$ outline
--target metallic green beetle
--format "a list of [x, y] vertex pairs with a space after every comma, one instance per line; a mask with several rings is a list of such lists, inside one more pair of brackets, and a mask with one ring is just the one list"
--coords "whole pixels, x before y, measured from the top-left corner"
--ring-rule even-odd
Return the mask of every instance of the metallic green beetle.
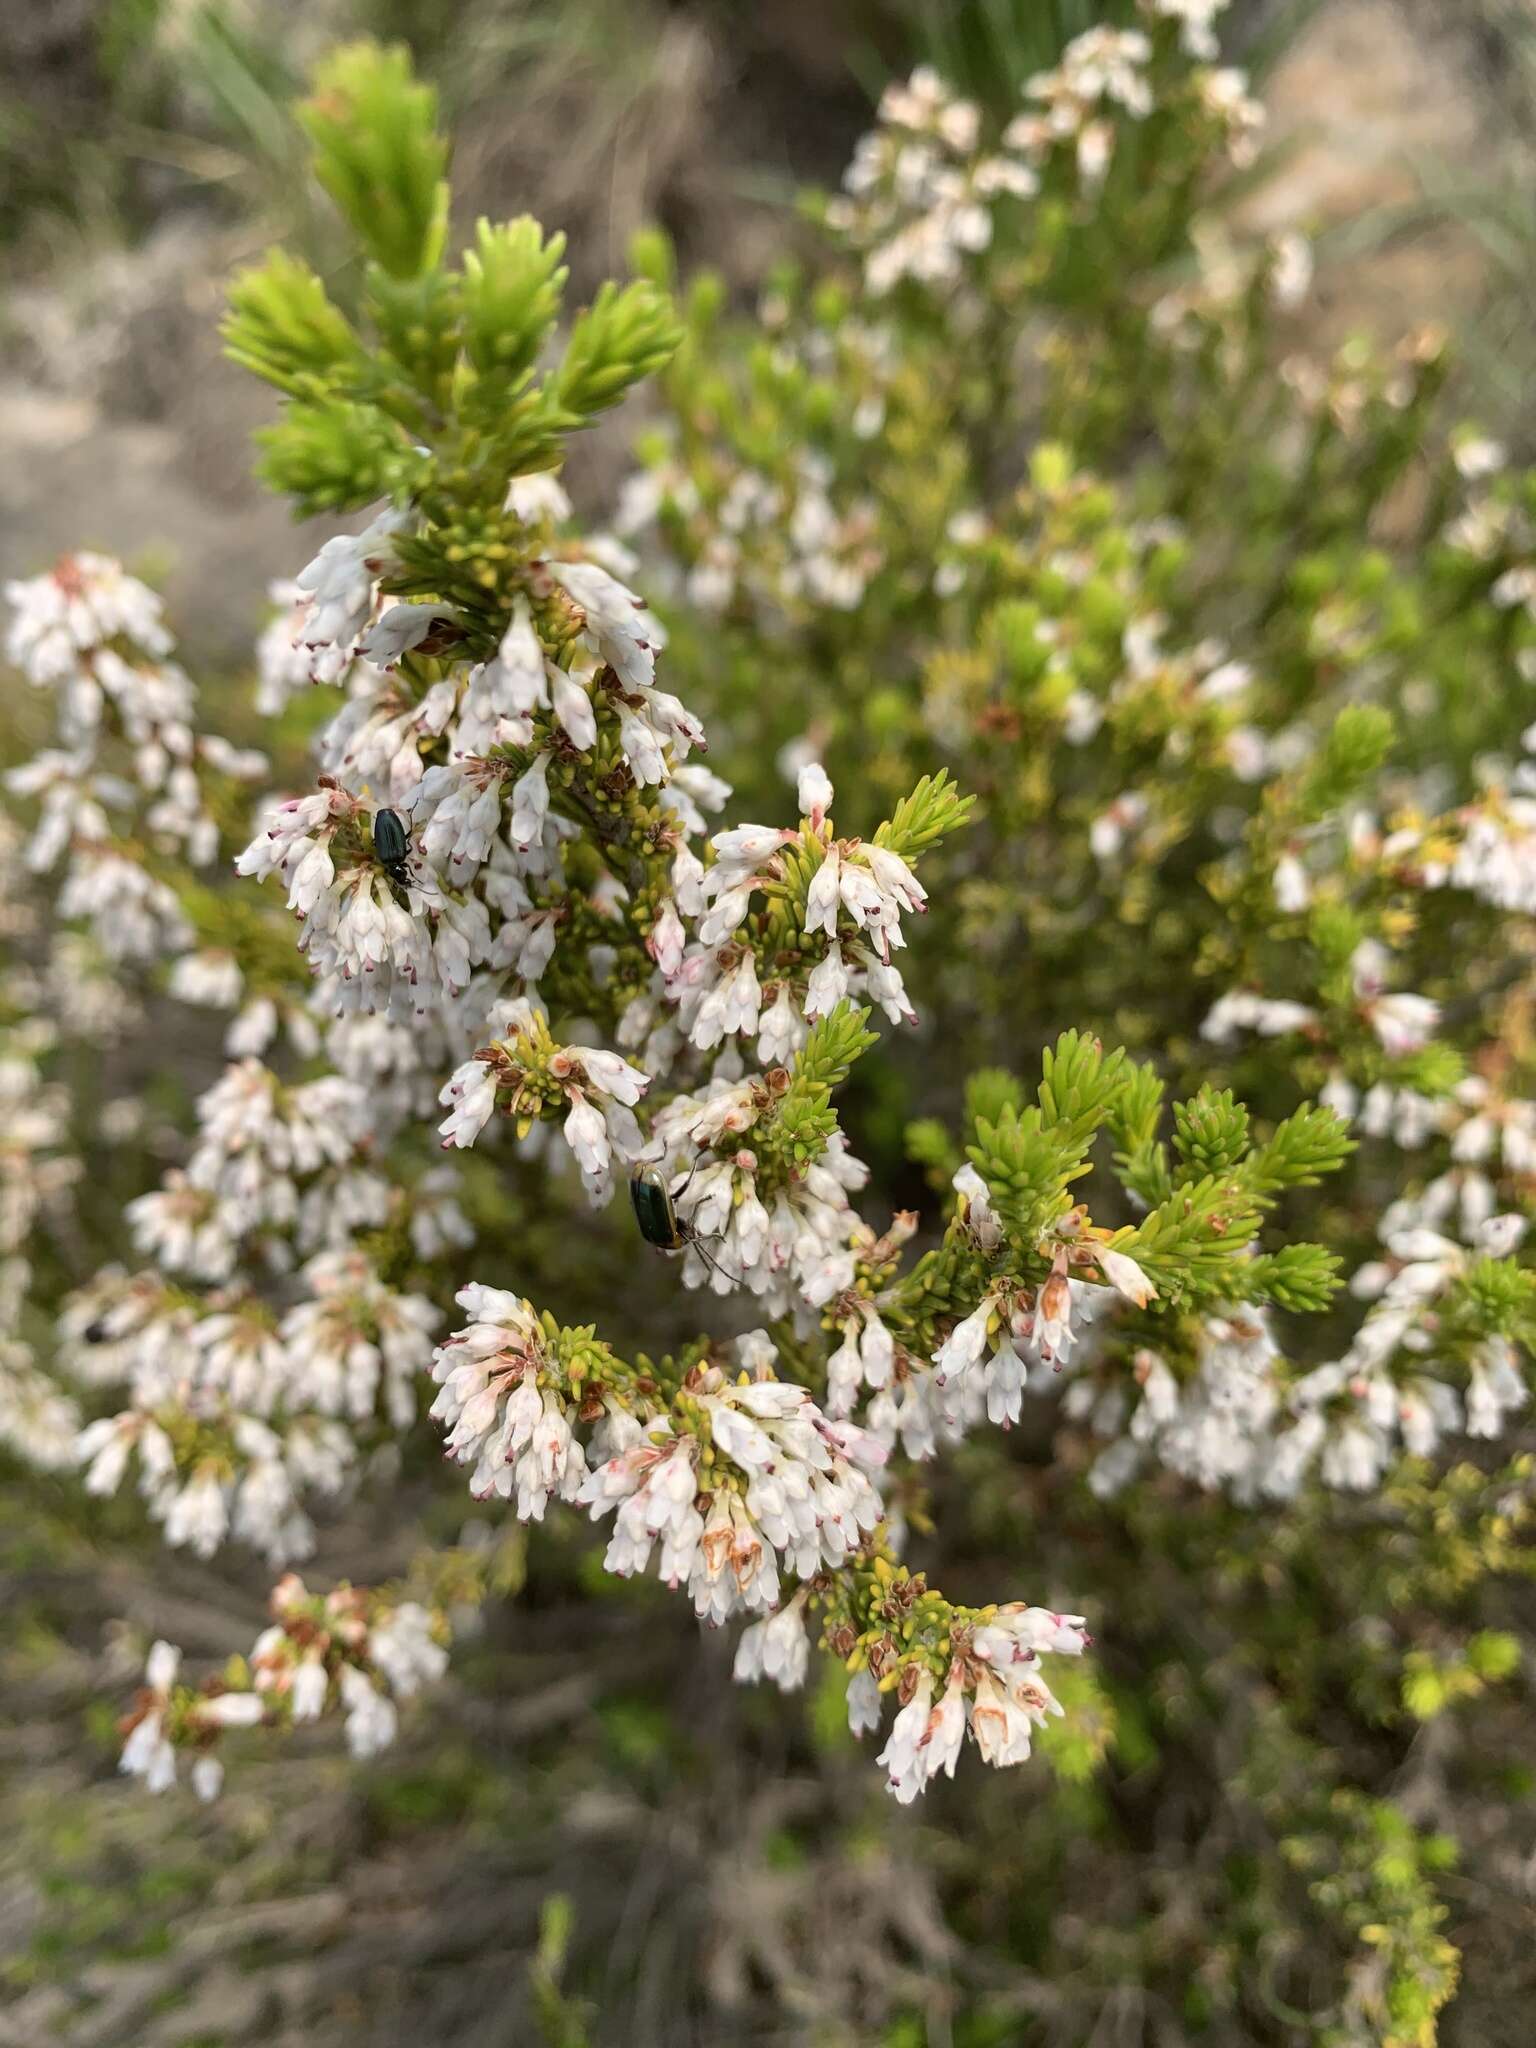
[[690, 1241], [690, 1235], [678, 1218], [666, 1175], [658, 1165], [643, 1165], [636, 1170], [630, 1179], [630, 1195], [640, 1233], [646, 1242], [664, 1251], [682, 1250]]
[[392, 892], [402, 908], [409, 910], [409, 901], [405, 892], [413, 885], [414, 879], [409, 865], [410, 841], [405, 825], [397, 813], [390, 809], [380, 809], [372, 820], [372, 837], [374, 853], [391, 885]]
[[403, 867], [409, 855], [410, 843], [405, 826], [398, 813], [388, 808], [377, 811], [372, 822], [372, 836], [375, 853], [381, 864], [387, 868]]
[[670, 1253], [692, 1248], [709, 1267], [727, 1281], [731, 1279], [705, 1247], [703, 1239], [678, 1214], [666, 1174], [660, 1166], [648, 1163], [637, 1168], [630, 1180], [631, 1201], [642, 1237], [655, 1248]]

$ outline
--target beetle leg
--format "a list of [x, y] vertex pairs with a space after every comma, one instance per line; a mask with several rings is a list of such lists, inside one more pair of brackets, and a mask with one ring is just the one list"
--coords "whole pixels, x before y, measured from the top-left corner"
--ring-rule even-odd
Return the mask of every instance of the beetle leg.
[[[707, 1266], [733, 1287], [739, 1285], [739, 1281], [729, 1274], [705, 1248], [705, 1239], [695, 1235], [685, 1238], [685, 1244], [696, 1250]], [[718, 1235], [708, 1241], [717, 1243], [722, 1241], [722, 1237]]]

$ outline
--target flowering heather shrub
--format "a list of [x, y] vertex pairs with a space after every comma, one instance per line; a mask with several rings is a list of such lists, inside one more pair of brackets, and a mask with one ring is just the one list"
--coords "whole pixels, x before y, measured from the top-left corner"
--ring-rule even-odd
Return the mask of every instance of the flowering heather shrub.
[[[446, 150], [402, 58], [360, 46], [329, 59], [304, 124], [363, 263], [355, 318], [281, 253], [234, 282], [229, 350], [286, 396], [262, 470], [302, 511], [350, 518], [297, 575], [259, 649], [259, 702], [281, 752], [311, 701], [314, 774], [284, 797], [262, 755], [205, 733], [153, 592], [84, 553], [11, 588], [10, 658], [52, 711], [49, 743], [11, 773], [8, 924], [3, 1431], [21, 1457], [107, 1494], [134, 1487], [170, 1545], [251, 1547], [282, 1573], [258, 1643], [194, 1683], [159, 1643], [128, 1719], [124, 1769], [213, 1794], [229, 1730], [339, 1716], [357, 1756], [387, 1745], [402, 1703], [442, 1676], [453, 1624], [499, 1584], [498, 1540], [429, 1554], [407, 1582], [313, 1593], [296, 1575], [330, 1499], [389, 1479], [388, 1445], [431, 1434], [495, 1529], [587, 1511], [617, 1577], [651, 1572], [736, 1635], [735, 1676], [794, 1691], [824, 1654], [901, 1803], [975, 1749], [997, 1767], [1044, 1749], [1058, 1786], [1025, 1864], [973, 1787], [954, 1796], [995, 1886], [1052, 1881], [1073, 1907], [1040, 1951], [1071, 1978], [1059, 2039], [1116, 1984], [1171, 1985], [1211, 2039], [1273, 2039], [1282, 1994], [1321, 2041], [1428, 2042], [1457, 1967], [1429, 1881], [1448, 1858], [1428, 1796], [1394, 1807], [1352, 1727], [1402, 1731], [1510, 1676], [1519, 1648], [1477, 1601], [1520, 1564], [1531, 1477], [1517, 1444], [1536, 1301], [1521, 1255], [1536, 1165], [1527, 982], [1536, 881], [1536, 769], [1521, 761], [1536, 679], [1536, 495], [1487, 442], [1436, 428], [1442, 346], [1277, 367], [1277, 323], [1308, 287], [1303, 246], [1231, 247], [1203, 210], [1254, 149], [1259, 112], [1214, 56], [1212, 0], [1150, 0], [1143, 29], [1083, 36], [1000, 135], [927, 73], [890, 92], [803, 269], [777, 277], [747, 323], [702, 279], [673, 307], [664, 245], [561, 329], [562, 244], [529, 220], [479, 225], [460, 264], [446, 262]], [[145, 1031], [166, 999], [229, 1013], [226, 1072], [200, 1098], [183, 1163], [146, 1188], [131, 1102], [102, 1112], [112, 1171], [83, 1173], [70, 1116], [102, 1047]], [[560, 1232], [589, 1248], [579, 1308], [620, 1313], [638, 1242], [672, 1258], [690, 1329], [638, 1349], [551, 1312], [538, 1247]], [[1118, 1758], [1132, 1779], [1207, 1723], [1221, 1733], [1181, 1819], [1211, 1850], [1170, 1906], [1161, 1843], [1093, 1789]], [[584, 533], [557, 476], [570, 437], [650, 376], [663, 396], [608, 532]], [[1118, 1875], [1083, 1878], [1078, 1839], [1121, 1825]], [[80, 1271], [84, 1238], [121, 1244], [121, 1264]], [[976, 1550], [1010, 1558], [1006, 1580], [976, 1587]], [[628, 1186], [633, 1220], [587, 1222]]]

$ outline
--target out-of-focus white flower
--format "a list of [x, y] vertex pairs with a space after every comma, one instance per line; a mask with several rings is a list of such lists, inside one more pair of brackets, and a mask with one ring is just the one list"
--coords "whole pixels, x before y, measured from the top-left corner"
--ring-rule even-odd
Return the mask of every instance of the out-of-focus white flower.
[[169, 1789], [176, 1779], [176, 1755], [165, 1729], [165, 1719], [181, 1660], [181, 1650], [161, 1639], [153, 1644], [146, 1663], [144, 1688], [119, 1761], [119, 1770], [143, 1779], [147, 1790], [158, 1793]]
[[1291, 1000], [1266, 997], [1242, 989], [1222, 996], [1208, 1013], [1201, 1027], [1201, 1035], [1214, 1045], [1232, 1044], [1241, 1030], [1251, 1030], [1263, 1037], [1277, 1037], [1308, 1029], [1317, 1022], [1317, 1013], [1308, 1006]]
[[809, 1643], [804, 1620], [805, 1595], [802, 1589], [776, 1613], [746, 1627], [739, 1641], [732, 1672], [737, 1682], [755, 1683], [764, 1676], [785, 1692], [797, 1690], [805, 1683], [809, 1660]]
[[1225, 12], [1230, 0], [1143, 0], [1146, 11], [1155, 17], [1179, 22], [1182, 47], [1190, 57], [1204, 62], [1215, 60], [1219, 54], [1219, 45], [1214, 26], [1217, 17]]
[[[150, 1792], [165, 1792], [176, 1780], [176, 1756], [167, 1727], [181, 1656], [180, 1650], [162, 1640], [153, 1644], [146, 1664], [145, 1684], [138, 1694], [118, 1768], [142, 1779]], [[253, 1725], [263, 1717], [264, 1702], [254, 1693], [217, 1693], [189, 1698], [181, 1709], [189, 1728], [209, 1730]], [[206, 1758], [193, 1765], [194, 1790], [204, 1801], [215, 1797], [222, 1781], [222, 1767], [210, 1772], [201, 1768]]]
[[341, 1697], [345, 1712], [345, 1733], [349, 1751], [359, 1761], [369, 1760], [393, 1744], [398, 1730], [398, 1715], [393, 1702], [373, 1685], [365, 1674], [352, 1665], [343, 1666], [339, 1679]]
[[405, 1602], [392, 1611], [385, 1622], [375, 1625], [369, 1636], [369, 1654], [397, 1697], [408, 1698], [426, 1684], [435, 1683], [443, 1674], [448, 1662], [447, 1650], [434, 1638], [431, 1615], [419, 1603]]

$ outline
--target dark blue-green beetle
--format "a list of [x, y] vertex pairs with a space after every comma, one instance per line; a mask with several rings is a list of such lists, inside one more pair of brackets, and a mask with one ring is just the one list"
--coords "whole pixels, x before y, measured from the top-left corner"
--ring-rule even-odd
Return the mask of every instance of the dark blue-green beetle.
[[648, 1164], [637, 1167], [630, 1180], [630, 1195], [639, 1230], [645, 1241], [661, 1251], [670, 1253], [692, 1248], [711, 1269], [727, 1280], [731, 1278], [705, 1248], [704, 1241], [678, 1214], [666, 1174], [659, 1165]]
[[372, 839], [375, 856], [392, 885], [398, 902], [408, 908], [403, 892], [415, 884], [409, 865], [410, 841], [405, 825], [398, 813], [390, 809], [381, 809], [375, 814], [372, 824]]
[[630, 1195], [639, 1230], [646, 1242], [663, 1251], [677, 1251], [685, 1248], [691, 1239], [686, 1227], [679, 1219], [665, 1173], [657, 1165], [643, 1165], [636, 1170], [630, 1179]]

